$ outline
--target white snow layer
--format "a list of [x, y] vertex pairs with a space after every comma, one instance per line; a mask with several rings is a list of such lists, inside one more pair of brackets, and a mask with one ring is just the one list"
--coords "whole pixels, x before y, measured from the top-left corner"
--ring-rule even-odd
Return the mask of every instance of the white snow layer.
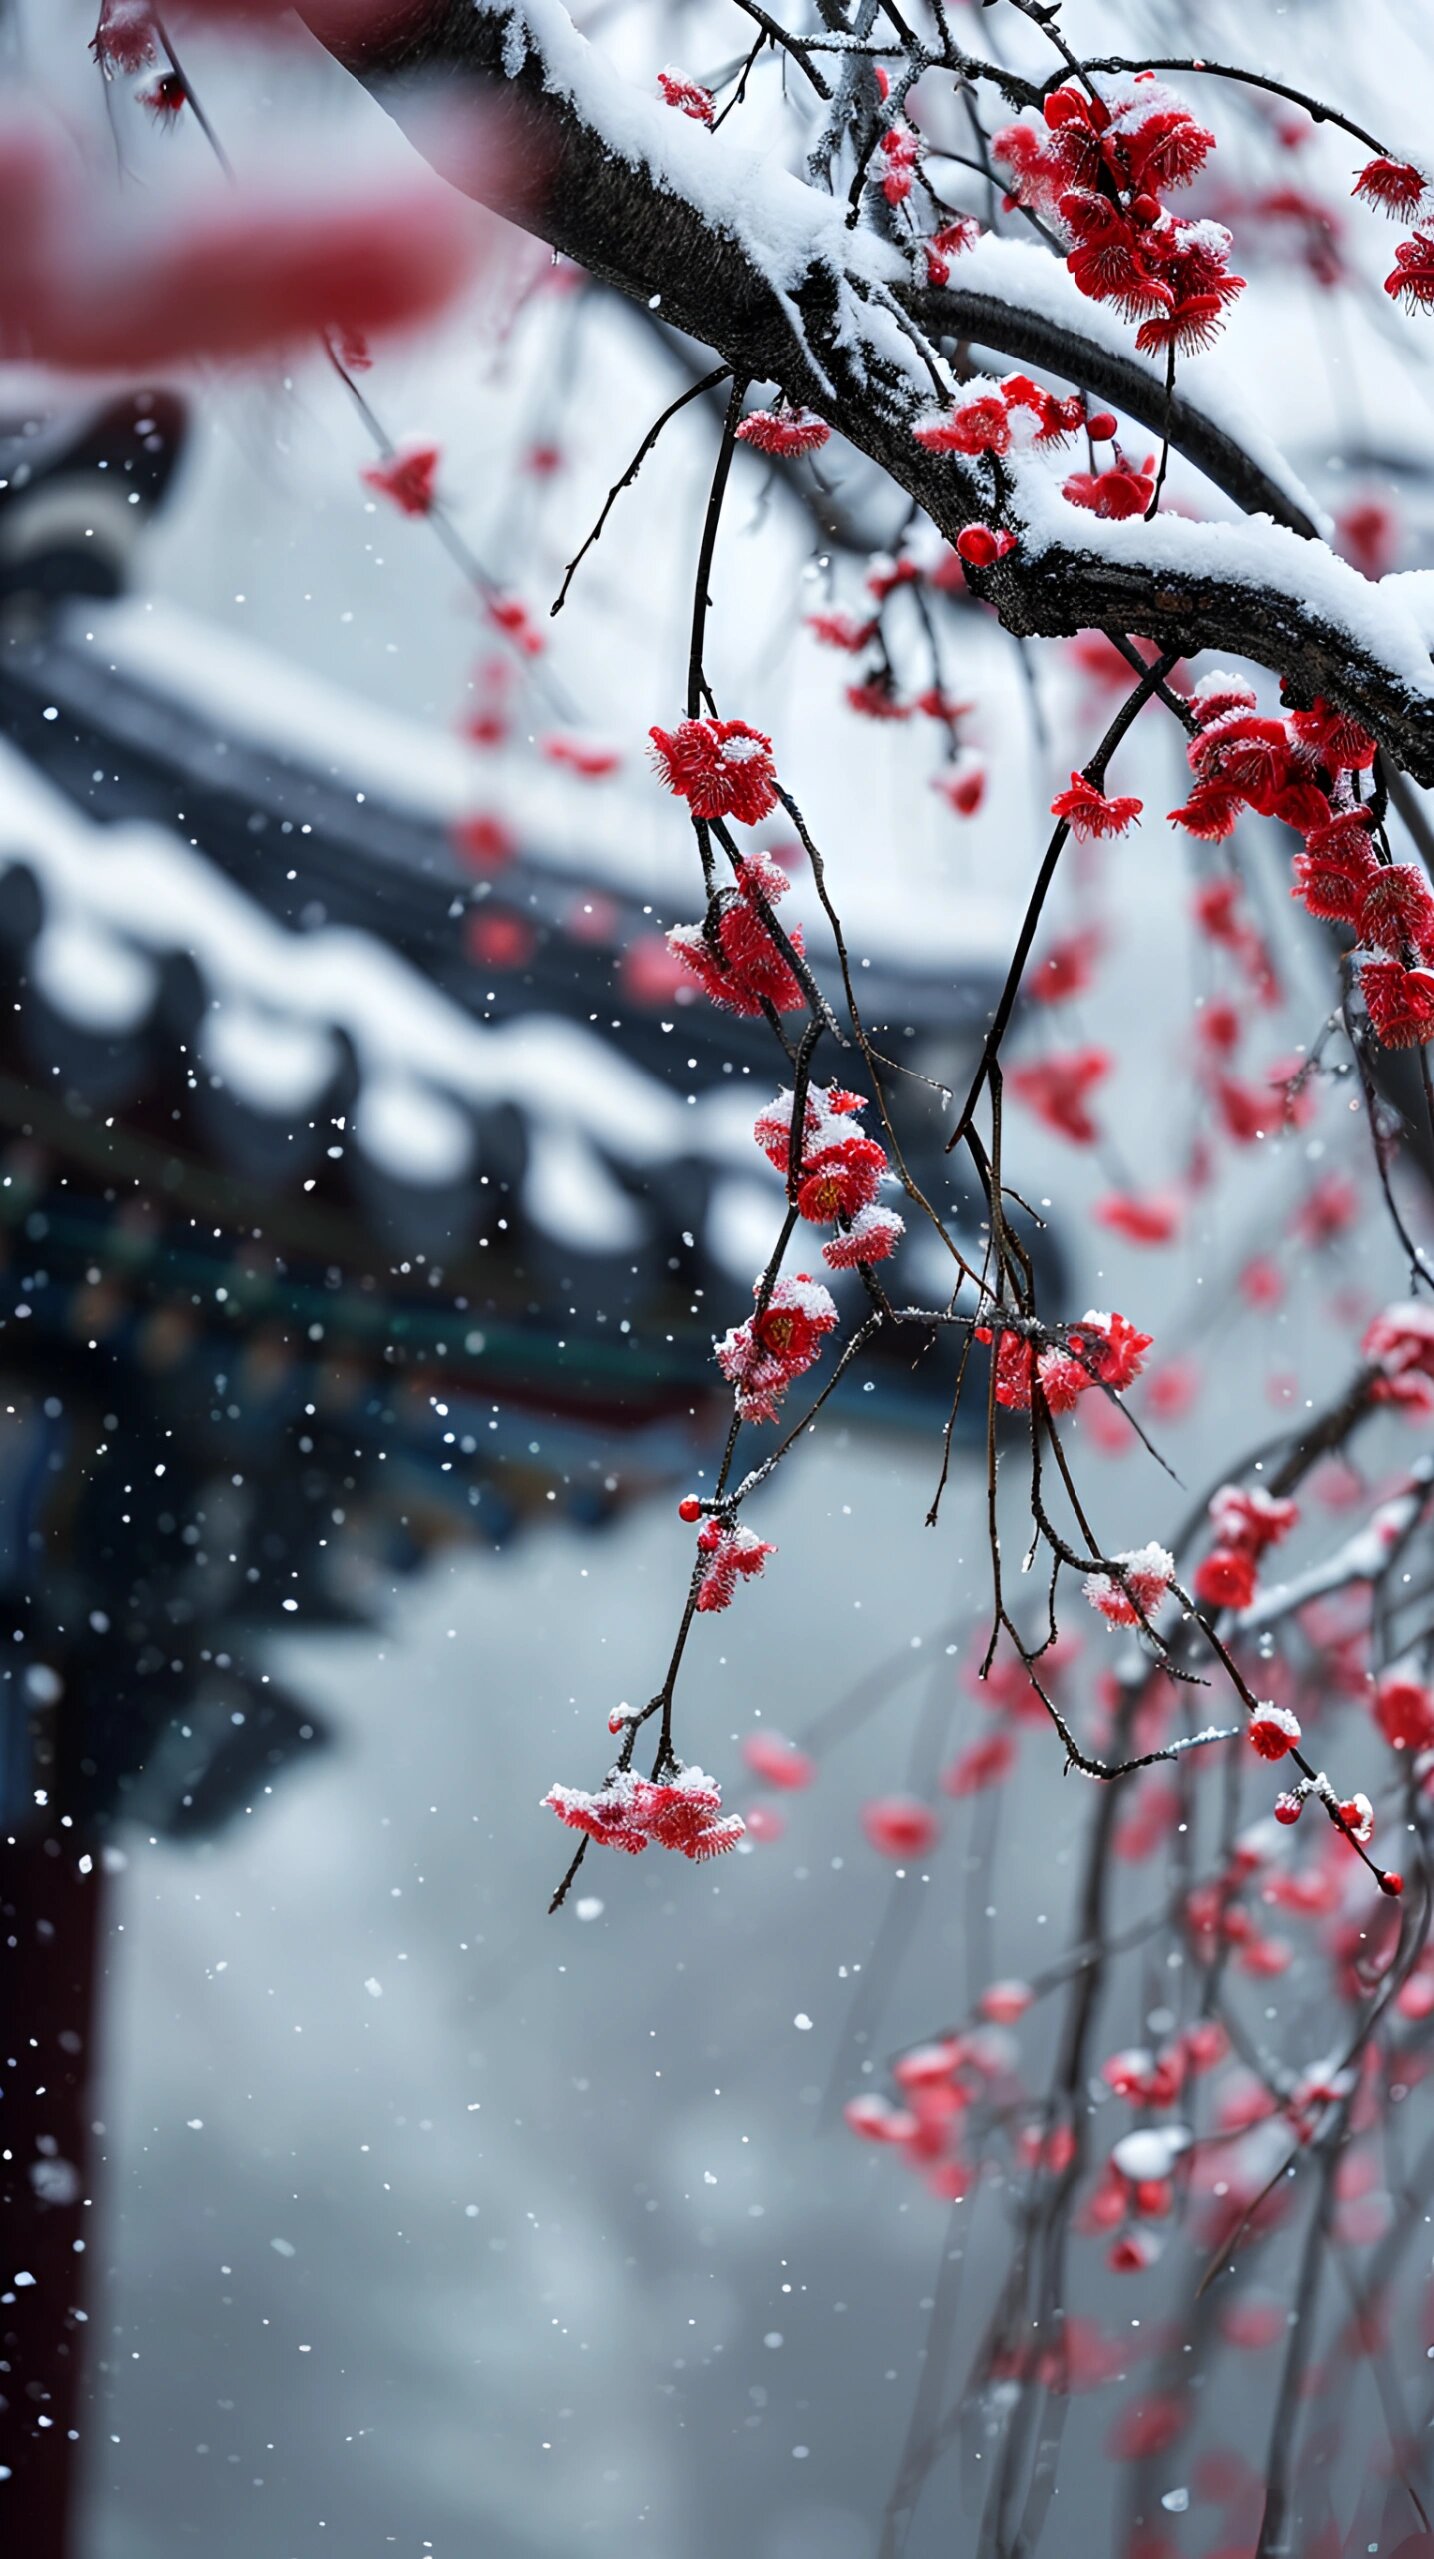
[[640, 1169], [686, 1154], [746, 1174], [753, 1157], [751, 1094], [719, 1088], [689, 1104], [582, 1025], [541, 1015], [494, 1027], [477, 1022], [379, 941], [359, 929], [334, 926], [296, 934], [277, 923], [182, 841], [146, 821], [95, 827], [3, 741], [0, 745], [0, 871], [23, 864], [39, 878], [46, 912], [32, 974], [56, 1009], [88, 1030], [109, 1035], [134, 1027], [154, 994], [159, 958], [178, 951], [193, 957], [211, 997], [199, 1039], [205, 1065], [258, 1109], [316, 1104], [339, 1031], [351, 1040], [362, 1081], [354, 1134], [370, 1160], [399, 1179], [450, 1184], [466, 1172], [474, 1143], [470, 1115], [477, 1107], [507, 1102], [522, 1111], [533, 1137], [529, 1203], [564, 1239], [592, 1250], [625, 1249], [640, 1230], [640, 1215], [601, 1160], [601, 1152]]
[[1125, 566], [1183, 577], [1225, 579], [1266, 594], [1283, 594], [1297, 610], [1314, 614], [1415, 694], [1434, 699], [1434, 670], [1421, 615], [1411, 599], [1411, 588], [1427, 616], [1429, 585], [1407, 577], [1374, 582], [1327, 549], [1257, 515], [1235, 522], [1197, 522], [1167, 514], [1151, 522], [1102, 518], [1065, 500], [1057, 480], [1040, 464], [1014, 464], [1017, 509], [1026, 527], [1024, 546], [1032, 557], [1055, 545]]

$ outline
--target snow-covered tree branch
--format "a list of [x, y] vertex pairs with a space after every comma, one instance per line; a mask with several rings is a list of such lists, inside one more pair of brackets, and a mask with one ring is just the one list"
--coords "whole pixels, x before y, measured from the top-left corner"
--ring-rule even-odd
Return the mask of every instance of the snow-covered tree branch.
[[[1036, 246], [988, 237], [952, 257], [941, 285], [895, 240], [851, 221], [847, 203], [634, 88], [574, 26], [558, 1], [409, 0], [367, 36], [327, 25], [332, 49], [401, 116], [409, 83], [420, 144], [425, 83], [457, 74], [504, 96], [513, 146], [490, 175], [466, 180], [460, 149], [445, 165], [555, 249], [718, 352], [744, 380], [776, 385], [874, 459], [952, 541], [973, 516], [990, 516], [990, 493], [958, 458], [917, 444], [913, 426], [954, 388], [948, 351], [972, 346], [1056, 373], [1162, 435], [1251, 518], [1242, 531], [1123, 522], [1092, 529], [1035, 470], [1011, 494], [1007, 513], [1019, 546], [978, 578], [1008, 628], [1020, 634], [1138, 633], [1182, 652], [1210, 648], [1249, 656], [1285, 677], [1305, 700], [1322, 695], [1364, 722], [1415, 781], [1434, 784], [1434, 590], [1422, 574], [1383, 594], [1325, 549], [1298, 483], [1240, 416], [1240, 403], [1217, 378], [1167, 392], [1164, 365], [1141, 359], [1115, 315], [1083, 299], [1061, 262]], [[321, 37], [327, 21], [322, 5], [307, 12]]]

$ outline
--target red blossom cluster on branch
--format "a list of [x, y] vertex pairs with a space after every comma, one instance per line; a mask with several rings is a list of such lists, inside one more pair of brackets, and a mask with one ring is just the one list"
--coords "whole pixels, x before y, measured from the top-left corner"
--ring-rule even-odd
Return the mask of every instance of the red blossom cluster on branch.
[[745, 1421], [773, 1421], [789, 1386], [815, 1364], [826, 1336], [836, 1328], [838, 1310], [824, 1285], [803, 1274], [777, 1279], [768, 1290], [760, 1279], [754, 1286], [754, 1294], [765, 1299], [758, 1312], [730, 1330], [717, 1345], [716, 1358], [724, 1376], [734, 1386], [738, 1410]]
[[1177, 97], [1147, 73], [1106, 78], [1088, 91], [1069, 83], [1045, 99], [1045, 129], [1019, 121], [994, 135], [991, 150], [1011, 173], [1012, 199], [1060, 221], [1070, 242], [1066, 263], [1079, 289], [1093, 300], [1112, 303], [1128, 318], [1139, 322], [1136, 344], [1144, 352], [1190, 351], [1208, 343], [1221, 325], [1226, 304], [1243, 288], [1244, 279], [1228, 272], [1230, 235], [1218, 222], [1177, 220], [1162, 201], [1162, 193], [1188, 185], [1202, 167], [1216, 139]]
[[[675, 926], [667, 934], [668, 947], [720, 1009], [755, 1018], [769, 1008], [779, 1014], [801, 1010], [805, 1000], [803, 989], [773, 931], [770, 912], [790, 885], [784, 872], [770, 856], [758, 852], [743, 857], [737, 867], [735, 886], [716, 892], [705, 923]], [[800, 957], [805, 947], [800, 923], [785, 937], [787, 949]], [[710, 800], [718, 794], [703, 786], [705, 796]]]
[[801, 1219], [817, 1225], [836, 1224], [838, 1232], [823, 1248], [824, 1258], [834, 1270], [887, 1259], [904, 1231], [904, 1221], [894, 1212], [878, 1205], [878, 1192], [890, 1169], [886, 1150], [855, 1123], [866, 1106], [860, 1096], [833, 1086], [808, 1089], [804, 1103], [801, 1140], [793, 1162], [792, 1119], [796, 1105], [794, 1091], [783, 1091], [757, 1118], [753, 1135], [773, 1166], [795, 1182], [794, 1201]]
[[[1140, 1376], [1153, 1337], [1142, 1333], [1121, 1314], [1089, 1311], [1061, 1342], [1039, 1347], [1033, 1340], [1009, 1331], [1001, 1332], [994, 1357], [995, 1401], [1009, 1410], [1029, 1411], [1037, 1385], [1048, 1411], [1059, 1414], [1070, 1411], [1083, 1394], [1098, 1386], [1120, 1393]], [[990, 1343], [993, 1328], [984, 1324], [975, 1327], [975, 1339]]]
[[556, 1784], [542, 1800], [566, 1825], [607, 1846], [636, 1856], [650, 1843], [678, 1852], [694, 1862], [704, 1862], [734, 1847], [746, 1828], [739, 1815], [720, 1816], [721, 1788], [696, 1767], [676, 1769], [660, 1780], [648, 1780], [629, 1769], [613, 1771], [604, 1787], [594, 1793]]
[[1224, 1485], [1213, 1496], [1208, 1507], [1216, 1542], [1197, 1570], [1194, 1587], [1198, 1598], [1212, 1608], [1246, 1609], [1255, 1597], [1259, 1565], [1266, 1552], [1290, 1533], [1300, 1520], [1296, 1502], [1271, 1496], [1261, 1488]]

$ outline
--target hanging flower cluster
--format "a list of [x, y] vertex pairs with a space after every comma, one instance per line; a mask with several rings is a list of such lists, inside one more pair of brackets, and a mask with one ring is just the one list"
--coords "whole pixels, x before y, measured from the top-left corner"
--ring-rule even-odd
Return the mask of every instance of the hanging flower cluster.
[[1384, 859], [1371, 807], [1356, 796], [1355, 778], [1374, 764], [1376, 743], [1358, 722], [1318, 698], [1309, 709], [1272, 717], [1259, 714], [1253, 689], [1239, 677], [1217, 674], [1203, 679], [1190, 700], [1200, 727], [1186, 750], [1196, 786], [1171, 819], [1204, 841], [1228, 838], [1243, 807], [1279, 818], [1304, 836], [1303, 850], [1294, 857], [1292, 893], [1315, 918], [1349, 925], [1366, 951], [1360, 962], [1360, 985], [1374, 1030], [1389, 1047], [1422, 1043], [1434, 1038], [1434, 898], [1420, 870]]
[[[718, 892], [705, 923], [672, 927], [666, 936], [668, 948], [720, 1008], [745, 1017], [758, 1016], [768, 1004], [779, 1013], [802, 1009], [806, 997], [769, 924], [770, 909], [789, 887], [786, 875], [770, 856], [759, 852], [742, 857], [734, 886]], [[802, 927], [797, 923], [786, 937], [793, 952], [800, 956], [804, 949]]]
[[921, 138], [904, 119], [898, 117], [892, 121], [880, 138], [879, 151], [882, 168], [879, 184], [888, 204], [894, 208], [910, 195], [923, 150]]
[[752, 1530], [713, 1519], [704, 1522], [697, 1541], [702, 1563], [695, 1604], [699, 1613], [715, 1613], [729, 1606], [740, 1580], [760, 1576], [768, 1556], [777, 1550], [773, 1545], [760, 1539]]
[[1226, 1484], [1210, 1499], [1209, 1515], [1215, 1534], [1215, 1545], [1199, 1566], [1194, 1585], [1196, 1595], [1208, 1608], [1248, 1608], [1255, 1595], [1259, 1565], [1266, 1551], [1289, 1534], [1300, 1518], [1298, 1505], [1292, 1500], [1275, 1497], [1259, 1487], [1244, 1488]]
[[[837, 1325], [837, 1310], [828, 1289], [805, 1274], [777, 1279], [760, 1311], [729, 1330], [715, 1346], [721, 1372], [734, 1387], [738, 1412], [745, 1421], [757, 1422], [773, 1420], [789, 1385], [815, 1365], [824, 1339]], [[763, 1282], [754, 1283], [754, 1295], [761, 1296]]]
[[774, 411], [759, 410], [749, 413], [736, 428], [737, 438], [762, 454], [775, 458], [794, 458], [819, 450], [830, 440], [831, 428], [817, 415], [799, 405]]
[[1354, 197], [1395, 219], [1408, 220], [1419, 212], [1428, 191], [1428, 182], [1417, 166], [1378, 155], [1361, 168], [1351, 192]]
[[[886, 1150], [855, 1123], [866, 1106], [862, 1097], [836, 1086], [809, 1089], [805, 1101], [801, 1149], [796, 1172], [795, 1204], [803, 1220], [818, 1225], [835, 1224], [838, 1231], [823, 1247], [823, 1257], [832, 1269], [844, 1269], [888, 1259], [905, 1230], [903, 1218], [878, 1203], [878, 1191], [889, 1170]], [[796, 1096], [786, 1089], [757, 1118], [753, 1133], [772, 1165], [785, 1175], [791, 1171], [791, 1122]]]
[[721, 1797], [719, 1785], [696, 1767], [676, 1770], [664, 1781], [648, 1779], [630, 1770], [612, 1770], [602, 1790], [591, 1792], [556, 1784], [542, 1800], [566, 1826], [583, 1832], [597, 1843], [637, 1855], [651, 1842], [700, 1863], [731, 1849], [744, 1834], [745, 1825], [739, 1815], [720, 1816]]
[[1161, 201], [1162, 193], [1185, 185], [1199, 172], [1215, 141], [1178, 97], [1147, 73], [1103, 79], [1091, 94], [1071, 83], [1054, 92], [1044, 103], [1045, 129], [1020, 121], [993, 136], [992, 151], [1011, 173], [1011, 200], [1061, 223], [1069, 241], [1067, 265], [1078, 290], [1095, 301], [1112, 303], [1138, 327], [1136, 344], [1143, 353], [1189, 352], [1209, 343], [1221, 326], [1225, 307], [1245, 283], [1227, 269], [1231, 236], [1218, 222], [1177, 220]]
[[671, 733], [654, 726], [650, 731], [654, 766], [670, 790], [687, 801], [695, 817], [709, 821], [731, 817], [748, 826], [760, 822], [777, 806], [776, 779], [770, 739], [742, 720], [684, 718]]
[[658, 73], [657, 85], [661, 97], [666, 104], [676, 109], [691, 120], [710, 127], [713, 120], [714, 104], [712, 94], [707, 88], [675, 67], [668, 66]]
[[1121, 1568], [1120, 1573], [1092, 1573], [1083, 1584], [1085, 1598], [1115, 1627], [1130, 1627], [1150, 1619], [1169, 1591], [1176, 1570], [1173, 1556], [1153, 1540], [1140, 1549], [1124, 1551], [1112, 1560]]
[[[1033, 1341], [1007, 1330], [1001, 1333], [995, 1355], [995, 1401], [1008, 1409], [1030, 1410], [1035, 1383], [1039, 1383], [1046, 1406], [1054, 1415], [1071, 1411], [1083, 1393], [1098, 1384], [1119, 1392], [1139, 1378], [1153, 1338], [1138, 1331], [1123, 1315], [1090, 1310], [1068, 1334], [1066, 1346], [1050, 1345], [1038, 1351]], [[974, 1338], [989, 1343], [993, 1337], [991, 1327], [977, 1326]]]

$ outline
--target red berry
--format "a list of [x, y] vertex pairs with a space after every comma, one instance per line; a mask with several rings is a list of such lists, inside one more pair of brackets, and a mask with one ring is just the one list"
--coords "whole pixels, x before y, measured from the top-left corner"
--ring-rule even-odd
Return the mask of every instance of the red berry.
[[1380, 1889], [1387, 1895], [1393, 1898], [1399, 1897], [1403, 1891], [1403, 1877], [1398, 1871], [1386, 1870], [1379, 1875]]
[[702, 1503], [696, 1495], [688, 1495], [679, 1502], [677, 1509], [679, 1518], [686, 1523], [694, 1524], [702, 1517]]
[[1118, 422], [1114, 415], [1107, 411], [1099, 411], [1090, 415], [1086, 421], [1086, 430], [1091, 442], [1099, 443], [1114, 440], [1118, 430]]

